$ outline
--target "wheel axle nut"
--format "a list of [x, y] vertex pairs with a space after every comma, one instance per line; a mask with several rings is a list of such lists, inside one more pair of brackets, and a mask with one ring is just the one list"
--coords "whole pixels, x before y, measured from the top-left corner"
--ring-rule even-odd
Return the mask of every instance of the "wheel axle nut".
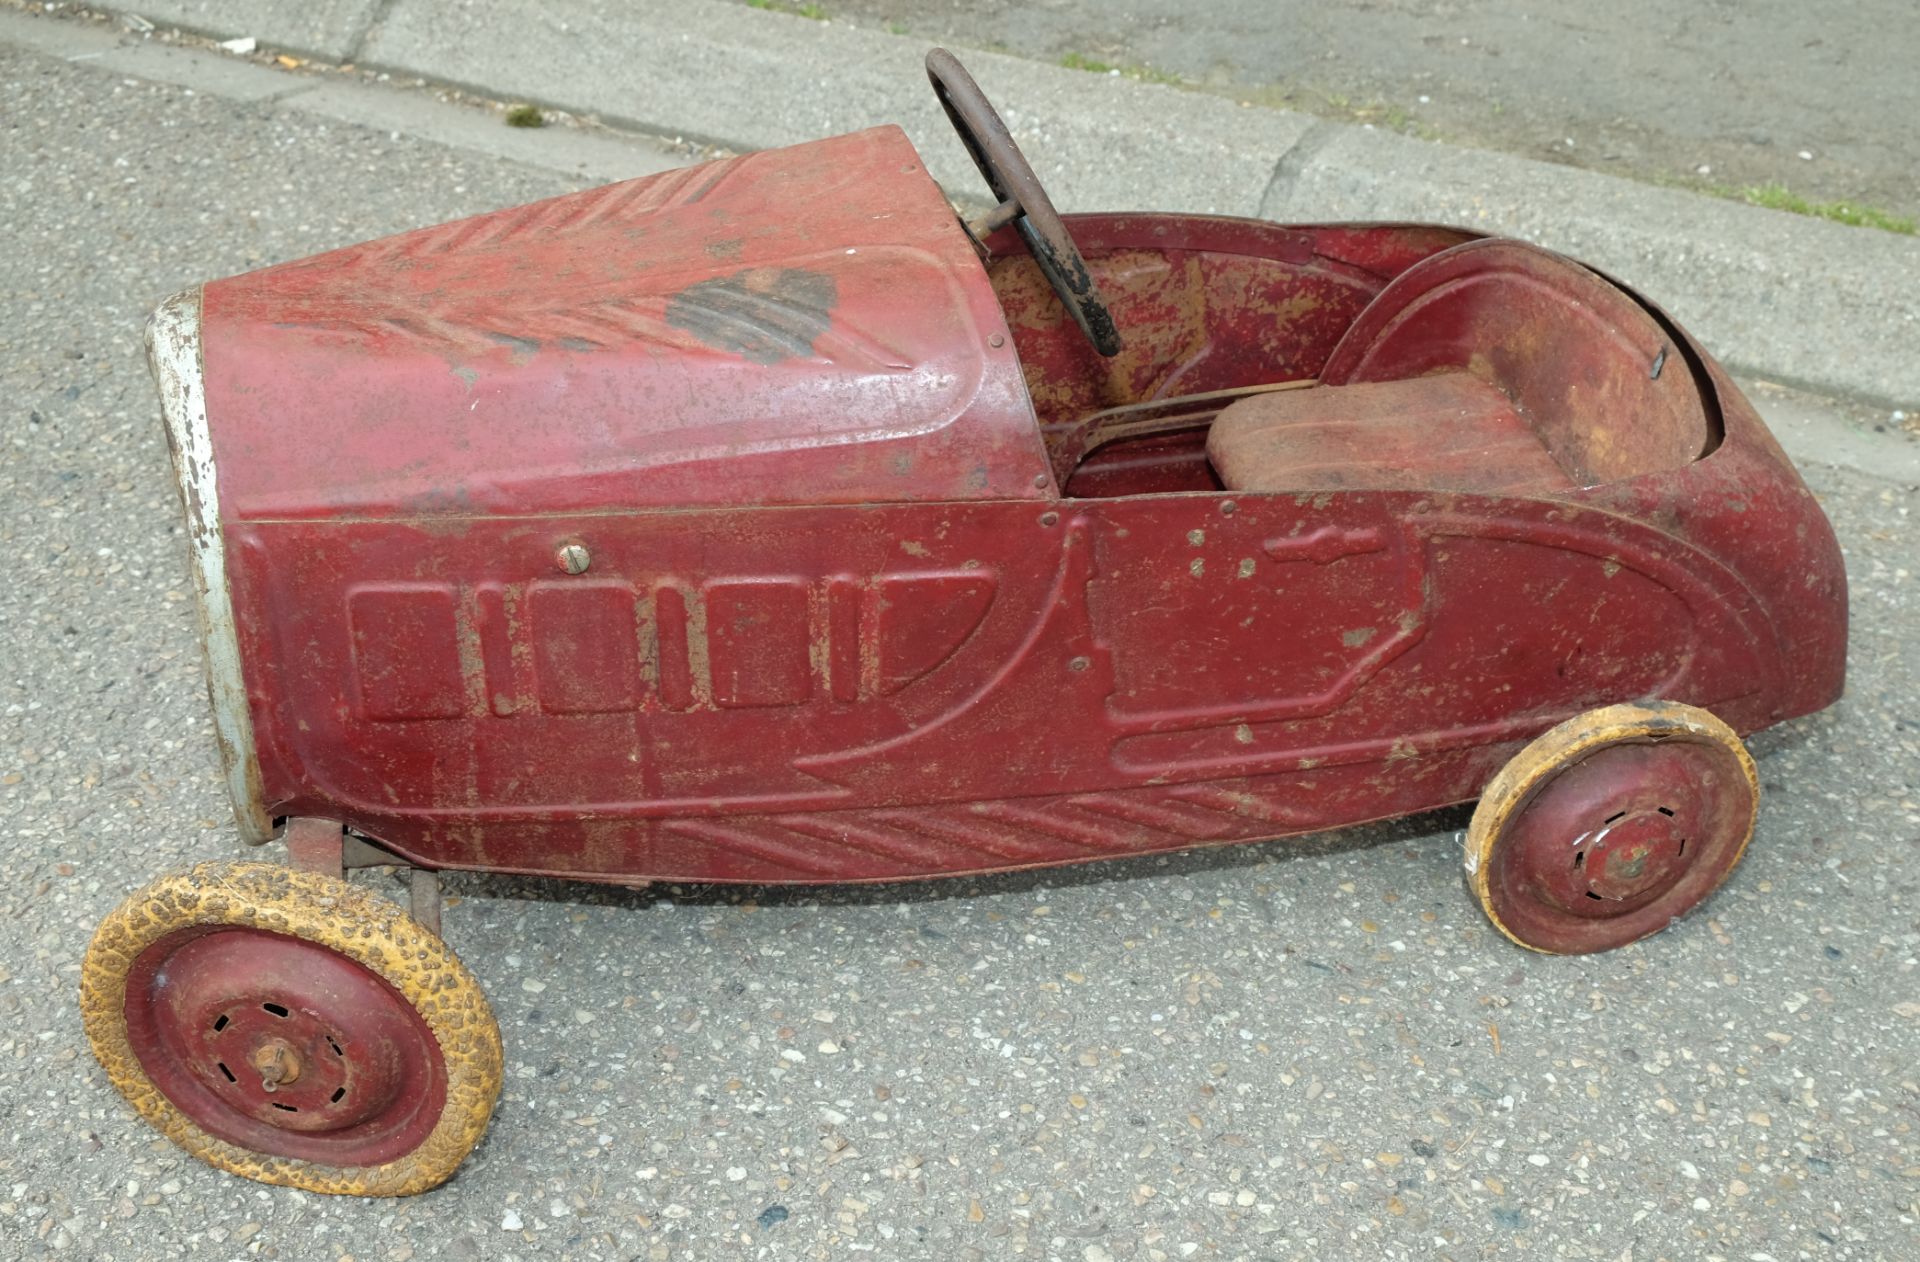
[[285, 1040], [271, 1039], [259, 1047], [251, 1056], [251, 1064], [260, 1075], [263, 1090], [271, 1093], [279, 1086], [294, 1083], [300, 1076], [302, 1068], [297, 1052]]

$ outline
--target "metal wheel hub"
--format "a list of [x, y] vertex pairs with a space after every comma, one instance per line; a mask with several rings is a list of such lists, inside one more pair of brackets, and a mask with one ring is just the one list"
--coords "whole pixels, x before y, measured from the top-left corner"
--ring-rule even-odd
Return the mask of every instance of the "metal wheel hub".
[[1514, 818], [1509, 883], [1570, 916], [1604, 918], [1636, 912], [1673, 887], [1703, 852], [1702, 822], [1730, 813], [1713, 760], [1701, 745], [1680, 743], [1627, 743], [1601, 749], [1559, 774]]
[[437, 1043], [417, 1013], [388, 983], [355, 961], [312, 943], [248, 928], [222, 927], [171, 934], [144, 952], [130, 974], [126, 1003], [130, 1040], [147, 1073], [173, 1103], [211, 1134], [259, 1151], [339, 1165], [377, 1164], [409, 1152], [431, 1131], [445, 1100], [446, 1070]]
[[1736, 863], [1752, 825], [1755, 796], [1737, 745], [1702, 739], [1698, 733], [1655, 729], [1584, 750], [1548, 770], [1509, 811], [1487, 856], [1487, 896], [1490, 913], [1511, 936], [1538, 949], [1579, 952], [1624, 944], [1657, 930], [1704, 898]]
[[1656, 893], [1670, 885], [1683, 869], [1687, 839], [1672, 827], [1671, 820], [1657, 811], [1634, 813], [1605, 826], [1584, 848], [1576, 849], [1572, 866], [1577, 881], [1584, 877], [1583, 898], [1574, 900], [1570, 910], [1587, 911], [1577, 905], [1581, 902], [1618, 903], [1631, 902]]

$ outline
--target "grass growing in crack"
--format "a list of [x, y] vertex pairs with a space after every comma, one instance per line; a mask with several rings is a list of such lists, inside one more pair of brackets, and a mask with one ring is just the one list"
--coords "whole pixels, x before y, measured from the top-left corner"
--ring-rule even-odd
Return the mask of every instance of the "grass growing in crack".
[[1060, 58], [1061, 67], [1099, 74], [1117, 75], [1143, 82], [1157, 83], [1181, 87], [1185, 82], [1177, 76], [1144, 64], [1116, 64], [1100, 61], [1078, 52], [1070, 52]]
[[1780, 183], [1771, 183], [1742, 190], [1737, 195], [1749, 204], [1828, 220], [1848, 225], [1869, 227], [1904, 235], [1920, 234], [1920, 227], [1913, 218], [1893, 214], [1875, 207], [1858, 205], [1846, 202], [1815, 202], [1794, 193]]
[[547, 122], [545, 115], [538, 107], [528, 104], [514, 104], [507, 109], [504, 116], [506, 124], [511, 127], [522, 128], [543, 128]]
[[1920, 235], [1920, 221], [1875, 207], [1842, 201], [1818, 202], [1794, 193], [1783, 184], [1772, 182], [1756, 186], [1737, 187], [1721, 183], [1654, 173], [1643, 177], [1652, 183], [1780, 211], [1828, 220], [1850, 226], [1866, 227], [1902, 235]]
[[1060, 58], [1060, 65], [1066, 68], [1103, 74], [1113, 72], [1117, 67], [1097, 60], [1077, 52], [1069, 52]]
[[[1376, 100], [1358, 102], [1346, 95], [1281, 84], [1239, 85], [1225, 88], [1194, 83], [1175, 74], [1140, 63], [1109, 63], [1076, 51], [1060, 57], [1058, 64], [1065, 68], [1132, 79], [1227, 97], [1244, 106], [1310, 111], [1321, 116], [1380, 126], [1397, 133], [1431, 141], [1445, 140], [1440, 130], [1400, 106]], [[1318, 97], [1324, 105], [1317, 105], [1308, 97]]]
[[818, 4], [806, 3], [797, 5], [786, 3], [781, 0], [746, 0], [746, 6], [766, 11], [798, 16], [816, 21], [829, 21], [829, 16], [826, 10]]

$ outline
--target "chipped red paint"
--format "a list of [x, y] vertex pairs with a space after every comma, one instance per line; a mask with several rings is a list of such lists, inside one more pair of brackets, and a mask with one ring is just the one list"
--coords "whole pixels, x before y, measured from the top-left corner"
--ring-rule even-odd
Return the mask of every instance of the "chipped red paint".
[[[1296, 227], [1173, 214], [1066, 217], [1126, 343], [1103, 359], [1065, 314], [1009, 229], [993, 235], [984, 266], [899, 132], [886, 128], [513, 209], [208, 286], [202, 334], [228, 566], [266, 806], [273, 815], [336, 818], [422, 865], [635, 880], [810, 882], [896, 879], [1049, 864], [1323, 829], [1472, 799], [1517, 746], [1573, 713], [1625, 699], [1661, 696], [1705, 706], [1747, 732], [1830, 704], [1844, 676], [1845, 586], [1837, 545], [1814, 499], [1721, 370], [1662, 313], [1574, 264], [1453, 229], [1397, 225]], [[1101, 444], [1057, 486], [1050, 462], [1095, 412], [1181, 396], [1318, 379], [1316, 386], [1219, 403], [1219, 437], [1284, 416], [1383, 423], [1381, 443], [1208, 459], [1208, 424]], [[1427, 460], [1407, 416], [1493, 425], [1498, 444]], [[1450, 473], [1503, 451], [1528, 474], [1462, 484]]]

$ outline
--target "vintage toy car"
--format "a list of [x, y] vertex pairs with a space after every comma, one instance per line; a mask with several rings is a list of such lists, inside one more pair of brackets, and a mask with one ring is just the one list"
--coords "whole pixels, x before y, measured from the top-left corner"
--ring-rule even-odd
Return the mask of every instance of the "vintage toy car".
[[[938, 51], [929, 72], [1000, 206], [960, 220], [897, 127], [714, 162], [373, 242], [205, 285], [162, 306], [150, 342], [190, 527], [214, 713], [239, 832], [255, 844], [285, 836], [293, 865], [207, 864], [140, 891], [101, 925], [83, 969], [86, 1028], [111, 1081], [165, 1134], [218, 1167], [313, 1190], [405, 1194], [444, 1180], [484, 1131], [501, 1083], [499, 1030], [473, 978], [438, 938], [438, 869], [626, 882], [887, 882], [1068, 863], [1323, 830], [1480, 798], [1467, 838], [1468, 883], [1502, 933], [1540, 951], [1596, 951], [1652, 934], [1702, 900], [1738, 862], [1755, 822], [1756, 773], [1738, 735], [1828, 706], [1843, 687], [1846, 597], [1838, 546], [1815, 500], [1725, 373], [1661, 310], [1585, 267], [1530, 245], [1433, 225], [1279, 225], [1182, 214], [1058, 215], [966, 72]], [[414, 867], [414, 915], [343, 880], [344, 866]]]

